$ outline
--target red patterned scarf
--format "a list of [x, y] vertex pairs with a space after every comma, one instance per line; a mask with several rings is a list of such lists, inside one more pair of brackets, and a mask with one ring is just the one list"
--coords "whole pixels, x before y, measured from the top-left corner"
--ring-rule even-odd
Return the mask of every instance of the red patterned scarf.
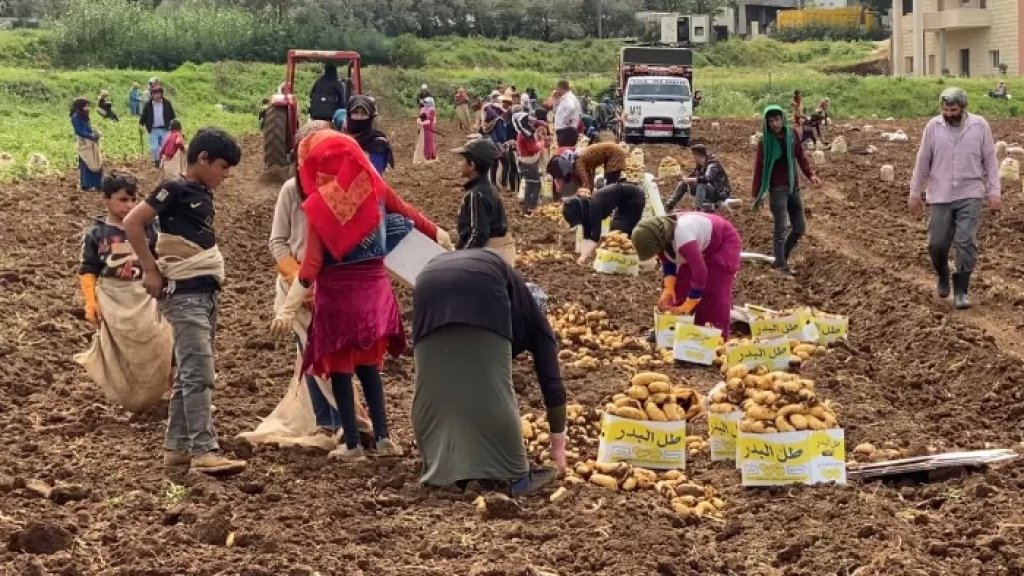
[[388, 185], [378, 174], [357, 142], [349, 136], [338, 132], [325, 130], [315, 132], [302, 139], [298, 149], [298, 176], [307, 199], [302, 205], [309, 224], [314, 227], [324, 246], [335, 259], [340, 260], [360, 243], [365, 237], [376, 229], [382, 216], [380, 206], [387, 193]]

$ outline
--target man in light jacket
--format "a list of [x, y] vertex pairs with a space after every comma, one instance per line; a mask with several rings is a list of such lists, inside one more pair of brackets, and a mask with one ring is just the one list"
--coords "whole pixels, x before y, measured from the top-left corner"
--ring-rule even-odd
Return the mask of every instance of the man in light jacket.
[[556, 140], [558, 147], [575, 147], [579, 140], [579, 130], [582, 114], [582, 108], [578, 99], [572, 91], [569, 82], [565, 80], [560, 80], [557, 85], [555, 92], [557, 100], [555, 104], [555, 120]]
[[944, 299], [950, 296], [950, 274], [948, 256], [951, 246], [955, 248], [955, 270], [951, 276], [955, 309], [970, 308], [968, 292], [970, 279], [977, 257], [976, 237], [983, 199], [991, 210], [999, 210], [1001, 206], [1001, 190], [996, 153], [991, 129], [983, 117], [966, 112], [968, 98], [961, 88], [949, 87], [940, 94], [942, 113], [928, 122], [924, 130], [910, 187], [909, 206], [912, 211], [921, 211], [925, 203], [929, 205], [928, 245], [931, 261], [937, 276], [937, 295]]

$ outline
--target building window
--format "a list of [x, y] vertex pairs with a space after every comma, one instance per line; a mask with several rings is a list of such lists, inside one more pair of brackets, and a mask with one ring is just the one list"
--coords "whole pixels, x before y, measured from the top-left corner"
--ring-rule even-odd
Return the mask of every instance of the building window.
[[928, 56], [928, 69], [927, 73], [930, 75], [934, 75], [937, 74], [936, 65], [936, 58], [934, 54]]
[[989, 51], [991, 65], [993, 69], [999, 69], [1001, 64], [1000, 59], [1000, 53], [997, 49], [993, 51]]
[[694, 29], [694, 36], [699, 38], [704, 36], [705, 34], [705, 28], [702, 26], [695, 26]]
[[913, 0], [903, 0], [902, 5], [902, 14], [905, 15], [913, 13]]
[[905, 73], [910, 74], [914, 73], [913, 66], [913, 57], [907, 56], [909, 57], [905, 57]]

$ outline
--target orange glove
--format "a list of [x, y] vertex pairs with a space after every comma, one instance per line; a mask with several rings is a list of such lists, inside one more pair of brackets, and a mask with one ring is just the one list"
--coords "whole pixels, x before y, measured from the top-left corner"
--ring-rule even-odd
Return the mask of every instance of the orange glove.
[[695, 309], [699, 304], [701, 300], [700, 298], [687, 298], [682, 305], [673, 309], [671, 313], [678, 315], [691, 315]]
[[96, 293], [97, 278], [95, 274], [84, 274], [80, 276], [80, 285], [83, 296], [84, 304], [85, 319], [90, 323], [97, 326], [102, 322], [102, 315], [99, 309]]
[[294, 282], [298, 275], [300, 268], [299, 262], [293, 256], [288, 256], [278, 261], [276, 265], [276, 270], [286, 281], [290, 285]]
[[675, 291], [677, 278], [673, 275], [667, 276], [663, 279], [663, 289], [658, 304], [658, 308], [663, 311], [666, 311], [670, 309], [675, 301]]

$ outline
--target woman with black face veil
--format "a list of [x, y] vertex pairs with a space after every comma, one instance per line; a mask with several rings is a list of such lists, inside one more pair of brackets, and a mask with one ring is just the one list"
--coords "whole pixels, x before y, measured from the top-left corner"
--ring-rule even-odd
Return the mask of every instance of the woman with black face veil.
[[394, 159], [391, 147], [386, 135], [375, 128], [375, 120], [377, 116], [377, 111], [374, 99], [368, 96], [361, 95], [352, 97], [349, 101], [344, 131], [356, 140], [380, 175], [383, 176], [388, 167], [394, 167]]

